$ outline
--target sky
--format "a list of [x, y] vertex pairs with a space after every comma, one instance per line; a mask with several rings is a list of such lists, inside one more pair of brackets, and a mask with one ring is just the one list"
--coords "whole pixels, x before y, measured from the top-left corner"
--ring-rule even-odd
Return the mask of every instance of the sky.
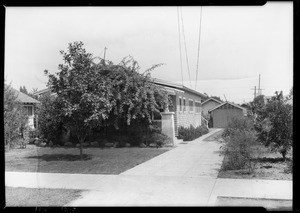
[[[139, 64], [142, 71], [156, 64], [163, 63], [164, 65], [152, 71], [152, 77], [176, 82], [202, 93], [219, 97], [224, 100], [240, 103], [252, 101], [254, 94], [254, 86], [258, 87], [259, 75], [261, 75], [261, 86], [263, 95], [270, 96], [281, 89], [286, 96], [293, 85], [293, 2], [269, 2], [263, 6], [204, 6], [180, 7], [182, 18], [178, 12], [178, 7], [168, 7], [6, 7], [5, 34], [5, 66], [4, 77], [16, 89], [24, 85], [30, 92], [34, 87], [40, 90], [46, 88], [47, 78], [43, 72], [46, 68], [51, 73], [58, 73], [58, 65], [63, 62], [59, 50], [67, 50], [68, 44], [77, 41], [82, 41], [86, 50], [96, 56], [104, 57], [104, 48], [107, 47], [105, 58], [117, 64], [125, 57], [131, 55]], [[197, 75], [197, 63], [199, 39], [200, 19], [201, 17], [201, 28], [198, 71]], [[182, 56], [180, 60], [180, 46]], [[180, 33], [178, 27], [179, 19]]]

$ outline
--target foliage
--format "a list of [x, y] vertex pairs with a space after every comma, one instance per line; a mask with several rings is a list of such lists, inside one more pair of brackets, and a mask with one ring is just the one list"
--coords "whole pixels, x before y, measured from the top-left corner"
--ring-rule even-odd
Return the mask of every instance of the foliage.
[[164, 135], [166, 134], [160, 133], [155, 132], [151, 134], [150, 138], [150, 142], [156, 144], [157, 147], [161, 147], [168, 144], [171, 144], [171, 140], [168, 136]]
[[28, 94], [28, 92], [25, 86], [20, 86], [20, 87], [19, 91], [25, 94]]
[[253, 131], [254, 129], [254, 125], [253, 120], [247, 117], [233, 117], [228, 124], [227, 128], [223, 131], [222, 136], [224, 138], [232, 136], [235, 132], [235, 130], [246, 131]]
[[259, 152], [258, 148], [255, 149], [256, 145], [257, 145], [256, 134], [254, 130], [253, 122], [249, 118], [245, 117], [239, 118], [241, 117], [234, 117], [229, 123], [227, 128], [223, 132], [222, 136], [226, 144], [221, 147], [223, 153], [226, 157], [227, 161], [223, 167], [224, 170], [231, 170], [247, 168], [249, 173], [252, 173], [254, 170], [257, 162], [253, 160]]
[[80, 152], [82, 155], [82, 144], [91, 132], [93, 128], [97, 128], [100, 125], [113, 125], [117, 130], [129, 126], [132, 122], [137, 121], [147, 124], [151, 124], [151, 113], [166, 106], [168, 101], [167, 94], [152, 83], [150, 76], [150, 71], [160, 65], [156, 65], [141, 74], [139, 72], [139, 64], [131, 57], [124, 58], [120, 64], [116, 65], [108, 61], [105, 63], [94, 63], [92, 54], [86, 52], [82, 42], [75, 42], [69, 44], [67, 52], [61, 51], [63, 57], [64, 63], [59, 65], [59, 72], [50, 75], [46, 69], [45, 73], [49, 78], [48, 86], [56, 93], [61, 105], [61, 113], [64, 122], [69, 128], [73, 128], [80, 143]]
[[190, 125], [191, 126], [187, 128], [180, 126], [178, 129], [178, 139], [183, 139], [183, 141], [191, 141], [209, 132], [208, 128], [204, 125], [201, 125], [195, 128], [194, 126]]
[[27, 123], [28, 121], [27, 115], [25, 114], [23, 110], [22, 105], [17, 99], [17, 95], [10, 85], [5, 84], [4, 87], [4, 127], [5, 145], [7, 145], [12, 148], [13, 146], [14, 148], [16, 144], [24, 143], [28, 143], [28, 139], [27, 135], [28, 127]]
[[47, 93], [40, 97], [39, 102], [40, 100], [41, 104], [38, 108], [37, 112], [38, 116], [38, 130], [36, 130], [35, 134], [36, 136], [40, 136], [44, 138], [49, 141], [51, 141], [55, 144], [58, 144], [60, 142], [60, 138], [63, 128], [63, 122], [61, 114], [61, 104], [58, 99], [51, 95]]
[[275, 92], [275, 96], [271, 97], [264, 106], [261, 107], [257, 112], [257, 116], [255, 124], [255, 127], [258, 133], [258, 140], [266, 146], [271, 148], [271, 150], [281, 153], [284, 160], [287, 153], [292, 146], [293, 130], [292, 132], [293, 114], [293, 110], [292, 105], [287, 103], [290, 97], [284, 98], [282, 92]]

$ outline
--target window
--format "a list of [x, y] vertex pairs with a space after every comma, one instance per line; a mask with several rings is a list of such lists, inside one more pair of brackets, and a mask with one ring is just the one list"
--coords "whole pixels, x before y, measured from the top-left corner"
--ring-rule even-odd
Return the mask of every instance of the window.
[[195, 102], [196, 112], [196, 113], [200, 113], [201, 111], [201, 106], [200, 102]]
[[194, 111], [194, 101], [190, 99], [189, 102], [189, 111], [192, 112]]
[[183, 112], [187, 111], [186, 110], [186, 100], [187, 99], [183, 98]]
[[181, 113], [182, 109], [182, 99], [183, 98], [179, 97], [179, 110]]
[[33, 114], [33, 106], [24, 106], [23, 109], [27, 116], [32, 116]]

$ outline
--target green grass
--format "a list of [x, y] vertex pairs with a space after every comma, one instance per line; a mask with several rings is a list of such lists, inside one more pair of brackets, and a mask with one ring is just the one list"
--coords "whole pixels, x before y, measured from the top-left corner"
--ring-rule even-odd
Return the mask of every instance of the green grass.
[[35, 188], [9, 187], [5, 187], [5, 194], [6, 206], [22, 207], [25, 206], [27, 207], [32, 206], [56, 206], [60, 207], [80, 197], [83, 190], [60, 189], [47, 189]]
[[287, 211], [291, 211], [292, 209], [292, 200], [288, 200], [270, 199], [248, 198], [230, 197], [229, 197], [218, 197], [216, 202], [216, 206], [229, 206], [234, 207], [232, 206], [257, 207], [263, 207], [270, 211], [280, 211], [278, 210]]
[[78, 148], [45, 148], [37, 147], [34, 145], [30, 145], [25, 149], [15, 149], [5, 153], [5, 170], [8, 171], [31, 172], [68, 173], [91, 174], [119, 174], [144, 162], [171, 149], [172, 148], [140, 148], [136, 147], [122, 148], [85, 148], [83, 151], [84, 155], [84, 159], [80, 160]]
[[202, 140], [205, 141], [217, 141], [221, 142], [223, 141], [222, 138], [222, 134], [224, 130], [223, 129], [215, 133], [204, 139]]

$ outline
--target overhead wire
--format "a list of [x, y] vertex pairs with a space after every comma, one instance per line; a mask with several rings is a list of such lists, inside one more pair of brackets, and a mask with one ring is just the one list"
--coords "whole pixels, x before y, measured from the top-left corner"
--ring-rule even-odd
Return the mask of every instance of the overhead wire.
[[180, 60], [181, 75], [182, 84], [183, 86], [183, 73], [182, 62], [182, 58], [181, 45], [181, 41], [180, 30], [180, 26], [179, 11], [179, 7], [177, 7], [177, 15], [178, 27], [179, 43]]
[[201, 35], [201, 28], [202, 24], [201, 26], [202, 20], [202, 6], [201, 6], [200, 21], [199, 27], [199, 31], [198, 46], [198, 50], [197, 59], [196, 72], [196, 76], [195, 89], [196, 91], [197, 83], [198, 71], [199, 59], [200, 51]]
[[185, 53], [186, 56], [187, 68], [189, 76], [189, 77], [190, 87], [191, 85], [190, 75], [189, 64], [187, 52], [187, 48], [185, 36], [184, 25], [183, 17], [182, 13], [182, 9], [180, 8], [181, 15], [182, 29], [184, 41], [185, 51], [186, 55]]

